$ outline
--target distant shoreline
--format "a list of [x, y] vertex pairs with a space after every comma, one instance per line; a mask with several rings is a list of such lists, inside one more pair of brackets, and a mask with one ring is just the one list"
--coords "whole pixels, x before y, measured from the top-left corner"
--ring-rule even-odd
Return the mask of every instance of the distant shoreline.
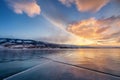
[[42, 41], [38, 41], [26, 39], [18, 39], [4, 38], [0, 38], [0, 49], [12, 49], [16, 50], [14, 49], [25, 50], [53, 50], [56, 49], [54, 50], [68, 49], [66, 50], [71, 49], [120, 49], [120, 48], [119, 44], [118, 46], [106, 46], [108, 45], [104, 46], [98, 46], [92, 45], [94, 46], [90, 45], [83, 45], [85, 46], [81, 45], [76, 45], [66, 44], [62, 44], [50, 43]]
[[19, 48], [0, 48], [0, 50], [72, 50], [85, 49], [120, 49], [120, 47], [83, 47], [79, 48], [23, 48], [25, 49]]

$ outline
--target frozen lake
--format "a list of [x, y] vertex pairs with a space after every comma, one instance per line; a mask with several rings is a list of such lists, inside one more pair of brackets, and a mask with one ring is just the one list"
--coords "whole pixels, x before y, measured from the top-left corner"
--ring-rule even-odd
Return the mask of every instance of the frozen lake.
[[120, 49], [75, 49], [70, 49], [66, 50], [0, 50], [0, 80], [120, 80]]

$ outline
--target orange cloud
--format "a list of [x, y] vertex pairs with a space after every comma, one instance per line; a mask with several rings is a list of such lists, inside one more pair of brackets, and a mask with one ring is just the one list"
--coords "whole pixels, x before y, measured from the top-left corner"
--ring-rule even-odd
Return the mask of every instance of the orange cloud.
[[39, 15], [41, 11], [40, 7], [35, 0], [7, 0], [9, 4], [9, 6], [13, 9], [15, 13], [20, 14], [26, 13], [29, 17], [32, 17], [36, 15]]
[[94, 43], [92, 42], [94, 41], [84, 39], [79, 37], [79, 36], [72, 34], [74, 33], [69, 32], [66, 30], [66, 26], [61, 22], [56, 19], [52, 18], [48, 15], [46, 14], [42, 14], [43, 17], [47, 20], [53, 25], [53, 29], [56, 29], [58, 31], [54, 32], [54, 36], [53, 34], [51, 38], [51, 36], [41, 38], [40, 40], [44, 40], [45, 41], [54, 43], [54, 42], [62, 44], [67, 44], [82, 45], [86, 45]]
[[97, 12], [98, 11], [107, 4], [110, 0], [58, 0], [63, 4], [69, 6], [72, 4], [75, 4], [78, 10], [84, 12], [88, 11]]
[[100, 42], [101, 43], [106, 42], [108, 41], [113, 43], [114, 42], [119, 42], [120, 30], [120, 17], [112, 17], [110, 18], [97, 20], [94, 18], [92, 18], [85, 20], [80, 21], [69, 25], [67, 29], [68, 31], [82, 38], [92, 40], [96, 42]]

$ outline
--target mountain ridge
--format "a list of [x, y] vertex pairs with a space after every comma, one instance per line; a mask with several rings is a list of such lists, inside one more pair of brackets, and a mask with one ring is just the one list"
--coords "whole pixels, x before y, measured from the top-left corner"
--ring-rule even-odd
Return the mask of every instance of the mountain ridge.
[[55, 48], [62, 49], [72, 49], [87, 48], [120, 48], [120, 46], [82, 46], [78, 45], [64, 44], [59, 44], [46, 42], [42, 41], [38, 41], [29, 39], [22, 39], [8, 38], [0, 38], [0, 47], [5, 48], [20, 49], [39, 49], [48, 48], [46, 49], [50, 48], [54, 49], [53, 48], [57, 49]]
[[59, 44], [46, 42], [42, 41], [38, 41], [29, 39], [17, 39], [13, 38], [15, 39], [11, 38], [0, 38], [0, 45], [6, 48], [77, 48], [78, 46], [66, 44]]

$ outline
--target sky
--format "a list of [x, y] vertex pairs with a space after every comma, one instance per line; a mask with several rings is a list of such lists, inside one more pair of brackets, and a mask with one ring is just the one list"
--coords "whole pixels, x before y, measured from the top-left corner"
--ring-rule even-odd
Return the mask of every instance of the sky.
[[5, 38], [14, 38], [27, 39], [31, 39], [45, 41], [55, 43], [82, 45], [98, 45], [102, 46], [106, 45], [113, 46], [120, 46], [120, 0], [0, 0], [0, 37]]

